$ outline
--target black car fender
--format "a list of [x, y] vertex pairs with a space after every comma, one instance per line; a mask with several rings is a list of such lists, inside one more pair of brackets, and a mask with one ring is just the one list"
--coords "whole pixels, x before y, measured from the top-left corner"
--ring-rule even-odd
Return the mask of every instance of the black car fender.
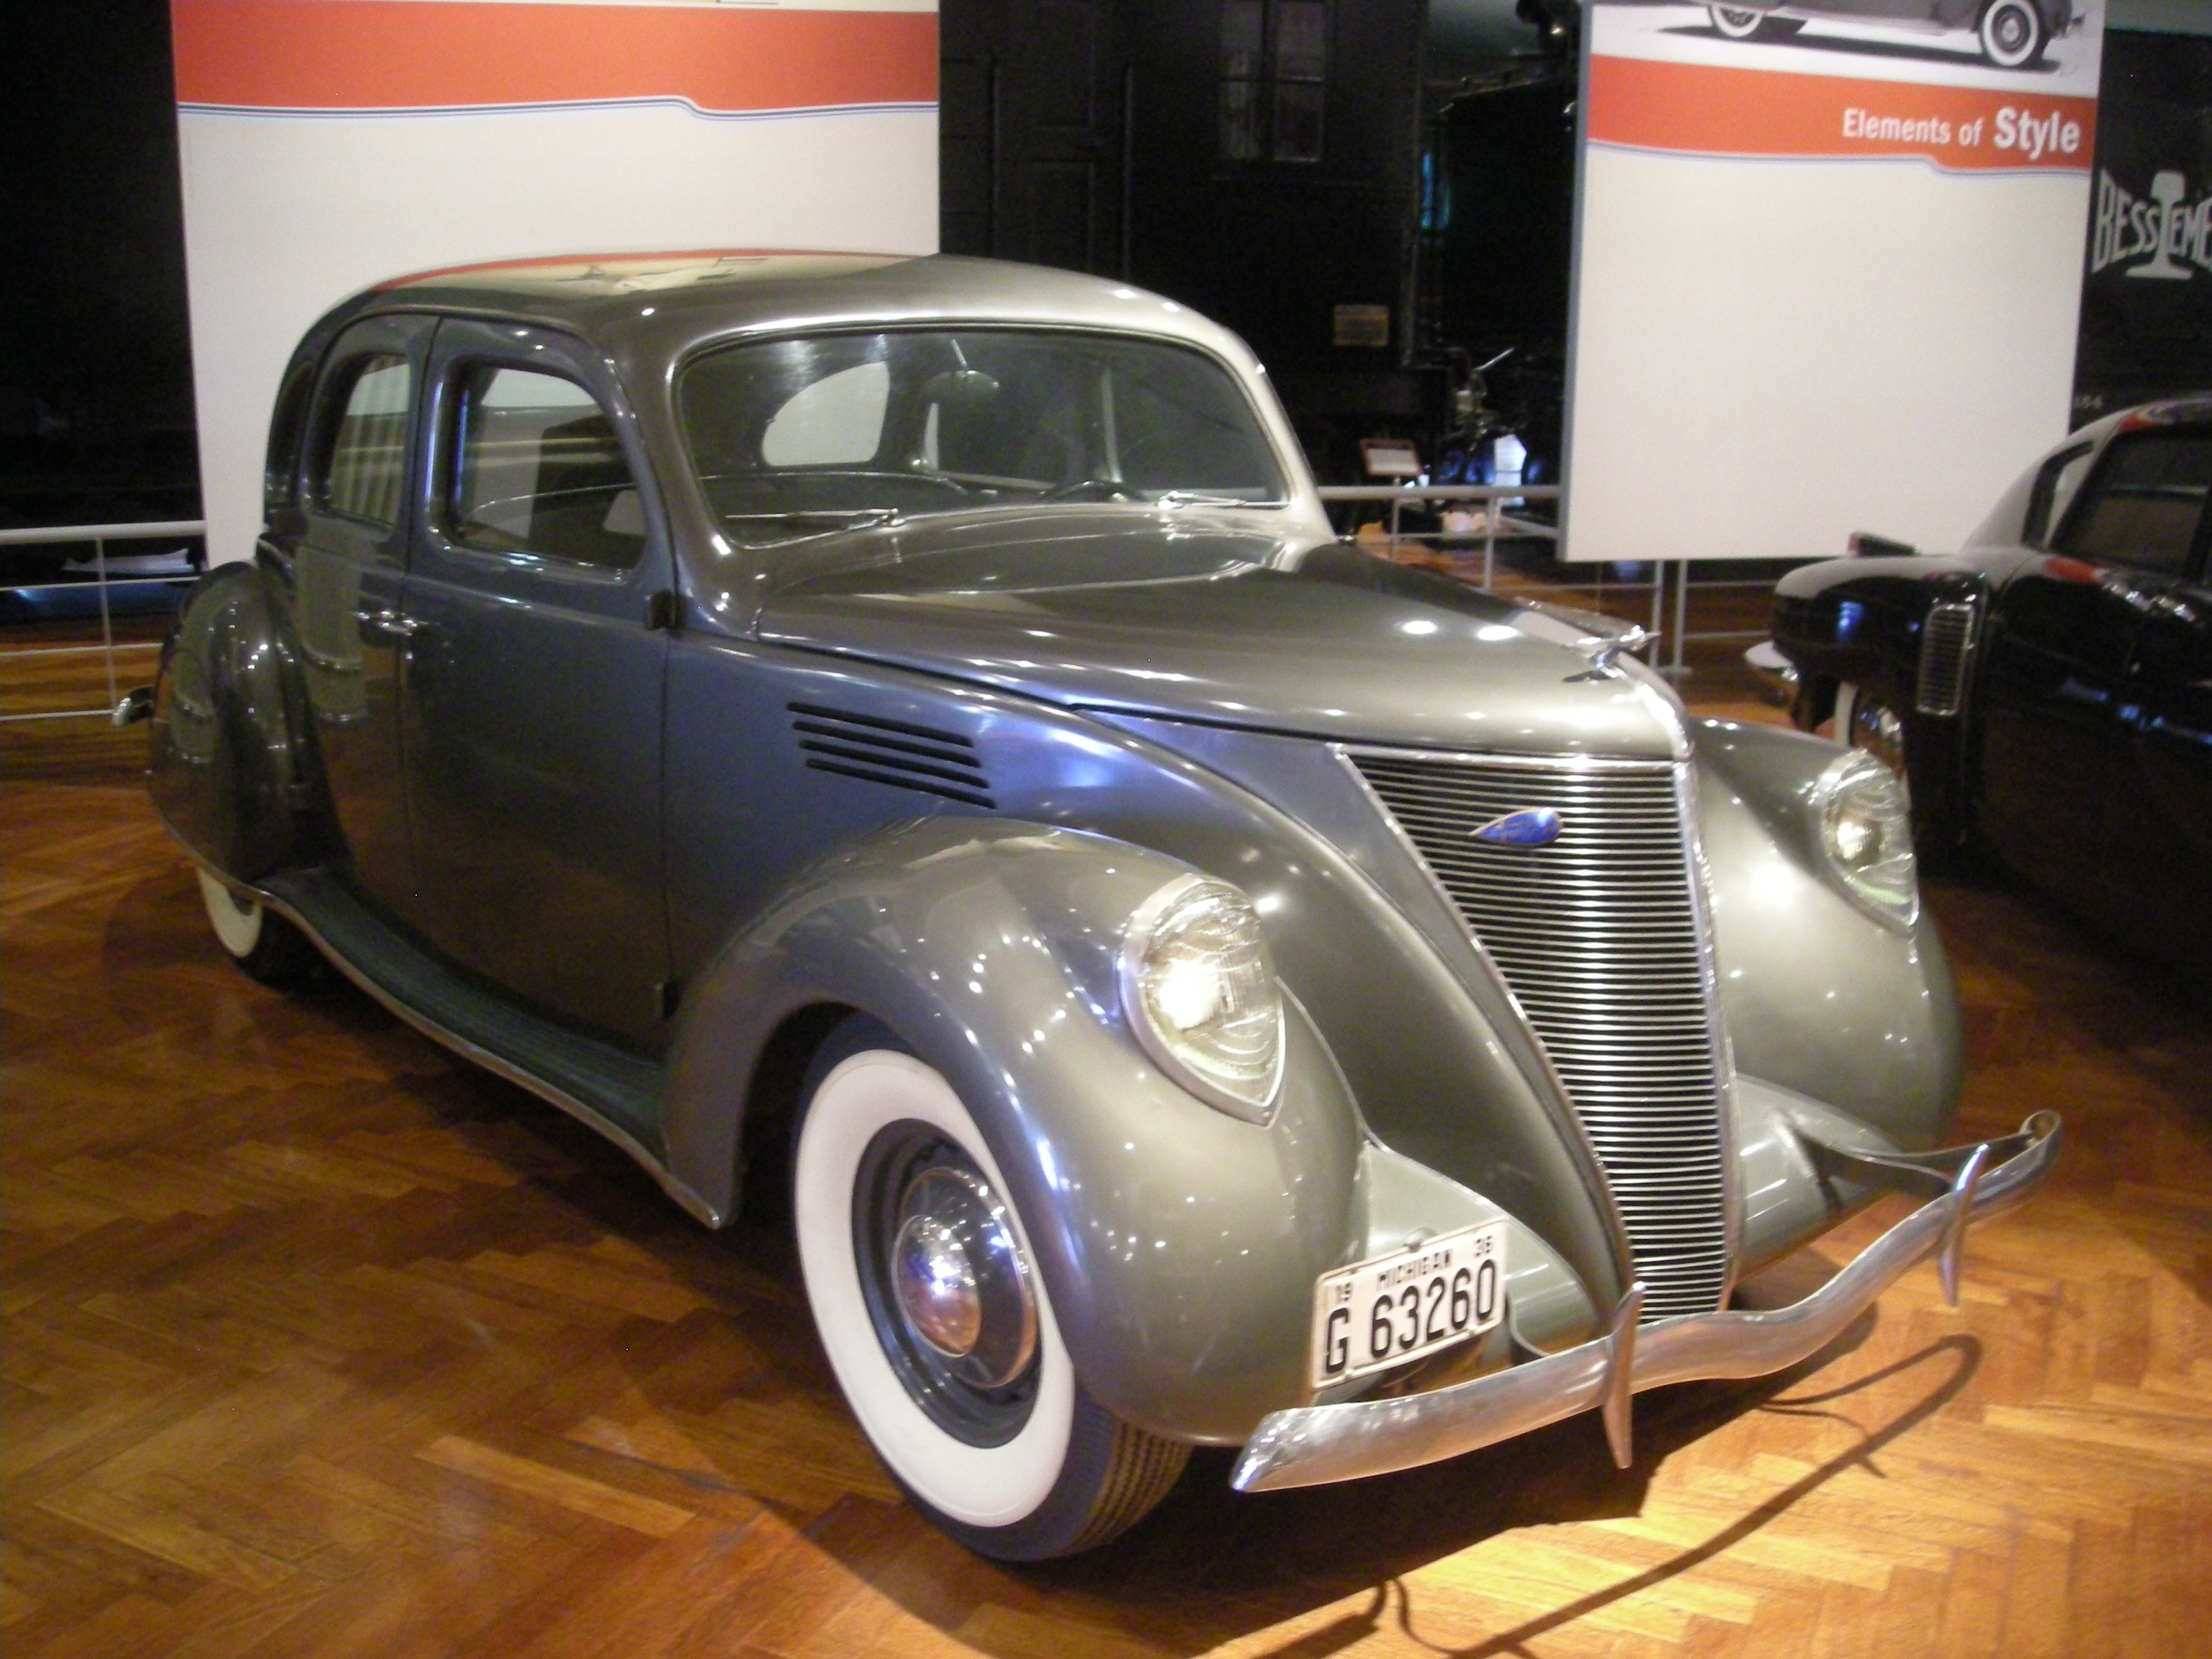
[[[1972, 668], [1988, 612], [1989, 577], [1981, 562], [1960, 556], [1913, 556], [1827, 561], [1790, 572], [1777, 584], [1772, 641], [1799, 671], [1800, 686], [1793, 718], [1809, 731], [1837, 714], [1838, 688], [1854, 687], [1857, 708], [1875, 701], [1901, 722], [1905, 775], [1913, 797], [1916, 835], [1924, 855], [1941, 858], [1960, 844], [1971, 823]], [[1929, 621], [1939, 606], [1948, 607], [1947, 628], [1931, 635]]]

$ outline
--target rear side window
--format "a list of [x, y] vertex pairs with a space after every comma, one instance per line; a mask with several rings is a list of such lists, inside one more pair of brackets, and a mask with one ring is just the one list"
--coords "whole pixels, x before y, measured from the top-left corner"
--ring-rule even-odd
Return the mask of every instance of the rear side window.
[[465, 367], [459, 378], [447, 532], [462, 545], [499, 553], [523, 553], [609, 568], [626, 568], [638, 561], [647, 528], [638, 491], [611, 419], [586, 388], [565, 376], [495, 364]]
[[2141, 432], [2115, 439], [2061, 529], [2054, 550], [2087, 559], [2110, 561], [2171, 574], [2185, 572], [2212, 479], [2212, 430], [2200, 428]]
[[312, 496], [324, 510], [382, 526], [395, 526], [400, 514], [406, 468], [407, 422], [412, 390], [412, 373], [406, 358], [395, 354], [367, 355], [343, 366], [331, 382], [325, 406], [321, 465], [310, 482]]

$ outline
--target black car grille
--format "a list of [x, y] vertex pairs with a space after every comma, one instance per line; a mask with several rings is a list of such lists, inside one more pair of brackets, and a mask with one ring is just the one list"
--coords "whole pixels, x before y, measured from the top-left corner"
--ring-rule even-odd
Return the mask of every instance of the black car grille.
[[878, 717], [856, 714], [813, 704], [793, 702], [787, 706], [807, 768], [927, 793], [987, 808], [995, 805], [973, 740], [959, 734]]
[[[1721, 1087], [1702, 931], [1675, 767], [1668, 763], [1529, 763], [1356, 753], [1350, 756], [1495, 963], [1550, 1056], [1605, 1170], [1628, 1234], [1637, 1275], [1645, 1285], [1644, 1321], [1717, 1309], [1728, 1289], [1729, 1267]], [[1509, 814], [1547, 807], [1559, 813], [1562, 830], [1549, 846], [1496, 846], [1472, 839], [1473, 831]]]
[[1975, 642], [1977, 607], [1970, 602], [1946, 602], [1932, 606], [1923, 626], [1915, 706], [1918, 713], [1943, 717], [1957, 716], [1962, 708], [1967, 670]]

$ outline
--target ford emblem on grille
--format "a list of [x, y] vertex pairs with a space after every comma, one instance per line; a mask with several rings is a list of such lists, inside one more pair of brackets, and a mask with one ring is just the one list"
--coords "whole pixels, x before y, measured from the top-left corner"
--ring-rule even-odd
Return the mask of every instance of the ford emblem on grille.
[[1559, 839], [1564, 826], [1559, 812], [1549, 807], [1519, 811], [1501, 816], [1468, 832], [1472, 839], [1492, 844], [1516, 847], [1536, 847], [1547, 845]]

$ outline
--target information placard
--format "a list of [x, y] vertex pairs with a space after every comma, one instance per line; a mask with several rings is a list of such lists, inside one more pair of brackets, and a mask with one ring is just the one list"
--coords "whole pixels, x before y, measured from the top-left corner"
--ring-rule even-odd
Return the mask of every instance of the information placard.
[[1809, 0], [1781, 16], [1763, 9], [1600, 1], [1587, 31], [1569, 413], [1565, 550], [1570, 560], [1807, 557], [1841, 553], [1848, 533], [1863, 528], [1931, 549], [1957, 543], [2010, 477], [2067, 428], [2095, 130], [2102, 0], [1893, 1], [1878, 18], [1856, 0]]
[[210, 559], [248, 557], [261, 520], [261, 469], [270, 402], [288, 355], [312, 320], [349, 293], [408, 271], [563, 253], [783, 248], [927, 253], [937, 246], [937, 21], [934, 0], [810, 0], [804, 5], [713, 3], [714, 0], [172, 0], [198, 434]]

